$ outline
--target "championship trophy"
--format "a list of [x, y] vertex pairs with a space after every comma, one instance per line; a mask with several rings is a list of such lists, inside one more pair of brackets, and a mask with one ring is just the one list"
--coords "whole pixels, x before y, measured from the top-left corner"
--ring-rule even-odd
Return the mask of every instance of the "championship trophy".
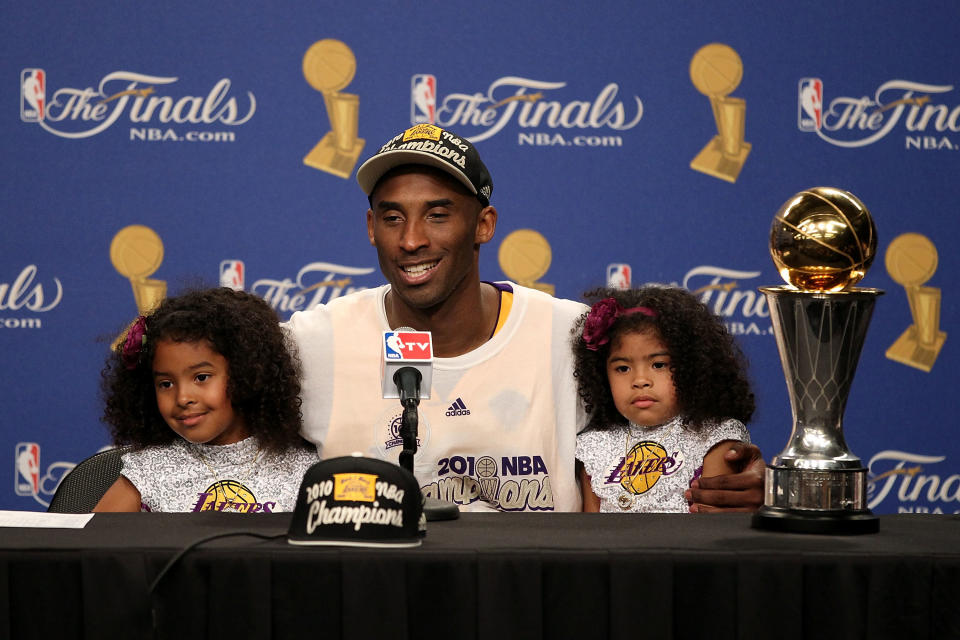
[[718, 132], [690, 163], [692, 169], [732, 183], [736, 181], [753, 145], [744, 141], [746, 101], [742, 99], [728, 96], [740, 83], [743, 72], [743, 64], [737, 52], [725, 44], [711, 43], [698, 50], [692, 58], [689, 71], [692, 83], [703, 94], [709, 98]]
[[539, 278], [546, 274], [552, 261], [552, 251], [549, 243], [543, 235], [533, 229], [518, 229], [509, 234], [501, 243], [498, 254], [498, 260], [502, 270], [507, 277], [518, 284], [539, 290], [555, 296], [555, 285], [547, 283], [539, 282]]
[[[137, 309], [140, 315], [146, 315], [155, 309], [166, 297], [167, 281], [149, 278], [159, 267], [163, 260], [164, 250], [162, 240], [154, 230], [142, 225], [130, 225], [118, 231], [111, 242], [110, 251], [111, 261], [118, 273], [128, 278], [131, 284]], [[111, 348], [115, 349], [126, 338], [126, 330], [114, 340]]]
[[879, 290], [853, 287], [863, 278], [876, 253], [876, 229], [868, 209], [852, 194], [835, 188], [817, 187], [796, 194], [780, 208], [774, 219], [770, 236], [770, 250], [775, 264], [788, 286], [762, 287], [767, 300], [791, 402], [794, 425], [787, 447], [766, 466], [764, 504], [753, 518], [753, 527], [792, 532], [842, 534], [878, 532], [879, 522], [866, 506], [867, 468], [846, 446], [843, 434], [842, 417], [871, 316]]
[[891, 278], [905, 288], [913, 322], [886, 352], [887, 358], [930, 373], [948, 335], [940, 329], [941, 292], [939, 288], [923, 286], [935, 273], [939, 261], [935, 245], [927, 237], [916, 233], [904, 233], [890, 243], [885, 256], [887, 271]]
[[112, 240], [110, 248], [111, 261], [118, 272], [130, 280], [137, 308], [140, 314], [146, 314], [153, 310], [166, 296], [166, 282], [149, 278], [159, 267], [163, 259], [163, 247], [162, 240], [151, 228], [141, 225], [130, 225], [120, 230]]
[[356, 71], [356, 60], [350, 48], [343, 42], [333, 39], [325, 39], [315, 42], [305, 53], [302, 63], [303, 74], [308, 83], [323, 96], [331, 128], [303, 159], [304, 164], [343, 178], [349, 178], [366, 142], [358, 137], [359, 96], [339, 91], [350, 84]]

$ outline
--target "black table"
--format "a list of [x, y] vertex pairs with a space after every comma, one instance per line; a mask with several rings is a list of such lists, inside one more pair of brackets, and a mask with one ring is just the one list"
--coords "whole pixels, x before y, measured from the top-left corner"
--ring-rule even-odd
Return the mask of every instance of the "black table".
[[799, 639], [960, 638], [960, 517], [917, 515], [881, 516], [880, 534], [858, 536], [830, 536], [775, 533], [751, 529], [748, 515], [463, 514], [458, 521], [431, 522], [422, 548], [396, 550], [292, 546], [283, 539], [266, 540], [241, 535], [207, 542], [182, 555], [150, 594], [149, 585], [177, 552], [199, 538], [225, 532], [250, 531], [271, 537], [285, 534], [290, 514], [99, 514], [82, 530], [0, 529], [0, 638], [156, 638], [399, 638], [445, 637], [467, 640], [518, 638], [758, 638]]

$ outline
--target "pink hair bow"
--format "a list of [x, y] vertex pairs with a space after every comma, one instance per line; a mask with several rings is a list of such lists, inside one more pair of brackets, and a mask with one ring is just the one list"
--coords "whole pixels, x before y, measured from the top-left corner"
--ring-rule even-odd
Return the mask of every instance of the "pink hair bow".
[[146, 318], [141, 314], [128, 330], [124, 343], [121, 350], [121, 357], [127, 369], [132, 370], [136, 368], [138, 364], [141, 351], [145, 342], [146, 324]]
[[608, 332], [616, 319], [624, 315], [639, 313], [651, 317], [655, 317], [657, 312], [647, 307], [633, 307], [625, 310], [613, 297], [600, 300], [591, 307], [584, 324], [582, 336], [587, 348], [591, 350], [596, 351], [609, 342]]

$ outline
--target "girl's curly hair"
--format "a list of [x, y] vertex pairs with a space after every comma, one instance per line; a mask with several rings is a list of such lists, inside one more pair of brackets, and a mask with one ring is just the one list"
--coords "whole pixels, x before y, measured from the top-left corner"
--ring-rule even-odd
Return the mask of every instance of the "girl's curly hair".
[[755, 401], [746, 374], [747, 360], [719, 318], [689, 292], [675, 287], [649, 286], [633, 290], [597, 289], [587, 292], [584, 296], [590, 304], [606, 298], [613, 298], [625, 309], [645, 307], [656, 312], [652, 317], [640, 312], [618, 316], [608, 330], [609, 341], [595, 351], [587, 348], [582, 333], [588, 314], [581, 315], [572, 331], [578, 392], [591, 416], [589, 427], [604, 429], [614, 425], [625, 425], [628, 421], [616, 409], [609, 386], [606, 365], [611, 346], [621, 336], [628, 333], [653, 330], [665, 344], [670, 354], [672, 374], [678, 405], [686, 421], [695, 428], [708, 419], [735, 418], [746, 424], [754, 413]]
[[166, 300], [145, 318], [145, 332], [142, 347], [124, 356], [122, 344], [111, 353], [102, 372], [101, 391], [105, 404], [103, 419], [108, 426], [115, 444], [142, 447], [168, 444], [180, 437], [165, 422], [158, 409], [152, 367], [157, 344], [164, 340], [179, 342], [206, 342], [228, 361], [227, 394], [235, 412], [244, 419], [247, 428], [267, 450], [278, 452], [292, 446], [303, 446], [304, 442], [299, 433], [302, 423], [300, 392], [300, 364], [291, 340], [280, 326], [275, 312], [265, 301], [251, 294], [226, 288], [194, 290]]

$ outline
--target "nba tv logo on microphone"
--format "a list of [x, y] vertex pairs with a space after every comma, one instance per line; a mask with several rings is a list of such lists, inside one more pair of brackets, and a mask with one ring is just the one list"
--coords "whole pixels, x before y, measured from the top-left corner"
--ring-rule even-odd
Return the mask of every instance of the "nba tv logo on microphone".
[[399, 398], [400, 396], [394, 376], [400, 369], [413, 368], [420, 372], [421, 379], [419, 392], [422, 399], [429, 399], [432, 379], [432, 340], [430, 332], [402, 328], [394, 331], [383, 332], [381, 369], [383, 398]]
[[432, 358], [431, 332], [401, 331], [386, 331], [384, 335], [384, 351], [386, 360], [400, 362], [429, 362]]

